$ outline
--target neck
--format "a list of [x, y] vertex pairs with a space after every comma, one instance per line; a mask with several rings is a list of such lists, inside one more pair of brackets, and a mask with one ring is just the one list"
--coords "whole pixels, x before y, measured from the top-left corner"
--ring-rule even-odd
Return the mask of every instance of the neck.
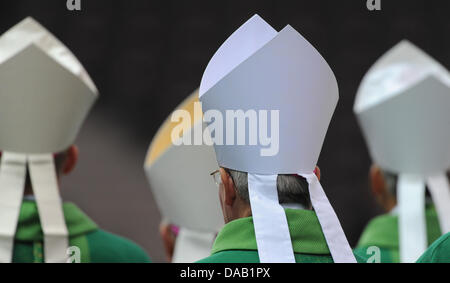
[[[227, 223], [234, 220], [241, 218], [244, 218], [252, 216], [251, 206], [249, 204], [237, 209], [236, 208], [236, 212], [232, 213], [232, 216], [228, 218], [228, 219]], [[306, 209], [303, 205], [296, 203], [288, 203], [284, 204], [284, 202], [281, 206], [286, 209], [290, 209], [307, 210], [312, 210], [307, 208]]]
[[244, 218], [252, 216], [251, 209], [250, 205], [244, 205], [246, 206], [235, 207], [227, 209], [224, 212], [224, 217], [225, 223], [226, 223], [242, 218]]
[[239, 214], [239, 218], [249, 217], [252, 216], [251, 208], [250, 205], [241, 210]]
[[24, 195], [23, 200], [26, 201], [26, 200], [30, 201], [34, 201], [36, 200], [34, 195], [30, 194], [32, 195]]

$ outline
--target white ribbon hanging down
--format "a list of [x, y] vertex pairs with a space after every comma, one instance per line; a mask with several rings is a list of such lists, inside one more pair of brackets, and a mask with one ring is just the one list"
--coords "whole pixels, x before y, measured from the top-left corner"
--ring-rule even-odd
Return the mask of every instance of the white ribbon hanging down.
[[0, 176], [0, 263], [8, 263], [12, 262], [14, 243], [14, 238], [16, 231], [24, 190], [26, 173], [26, 156], [27, 155], [7, 152], [3, 152], [1, 159]]
[[180, 228], [176, 241], [172, 261], [174, 263], [192, 263], [207, 257], [210, 256], [213, 243], [215, 239], [216, 233], [195, 231], [188, 229], [184, 228]]
[[399, 230], [400, 257], [401, 263], [414, 263], [423, 253], [427, 247], [427, 237], [425, 213], [425, 186], [424, 179], [418, 175], [404, 174], [400, 174], [399, 177], [397, 187], [397, 194], [399, 213], [399, 220], [398, 218]]
[[336, 214], [329, 201], [317, 177], [314, 173], [306, 174], [299, 174], [297, 174], [305, 178], [308, 182], [311, 202], [319, 221], [332, 257], [335, 263], [355, 263], [357, 262]]
[[62, 203], [59, 193], [53, 155], [51, 154], [30, 154], [28, 157], [28, 162], [30, 177], [37, 204], [41, 223], [44, 235], [44, 252], [45, 262], [50, 263], [63, 263], [67, 261], [68, 237], [68, 232], [63, 214]]
[[429, 190], [436, 208], [437, 213], [442, 234], [450, 233], [450, 187], [448, 179], [445, 173], [429, 176], [426, 181]]
[[289, 228], [285, 212], [282, 206], [279, 204], [277, 186], [277, 175], [261, 175], [248, 173], [248, 188], [257, 245], [259, 258], [261, 263], [295, 263], [295, 258], [290, 235]]

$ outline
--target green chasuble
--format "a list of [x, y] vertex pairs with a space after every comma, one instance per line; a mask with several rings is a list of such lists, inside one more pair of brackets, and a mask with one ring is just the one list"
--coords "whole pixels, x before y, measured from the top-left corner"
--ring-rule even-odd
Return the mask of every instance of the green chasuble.
[[[64, 203], [63, 208], [65, 219], [69, 234], [69, 245], [78, 247], [80, 250], [80, 259], [82, 263], [132, 263], [141, 263], [150, 261], [146, 253], [136, 244], [124, 238], [109, 233], [98, 228], [96, 224], [77, 207], [71, 203]], [[15, 239], [13, 255], [13, 262], [20, 263], [39, 263], [44, 262], [43, 234], [35, 201], [23, 201], [21, 209]]]
[[[369, 222], [361, 236], [359, 242], [355, 251], [360, 254], [364, 254], [371, 257], [370, 250], [367, 248], [374, 246], [380, 248], [381, 263], [396, 263], [400, 262], [399, 253], [398, 215], [385, 214], [375, 218]], [[425, 215], [426, 213], [427, 236], [428, 242], [429, 245], [441, 236], [440, 228], [436, 212], [434, 206], [431, 205], [426, 207]]]
[[425, 253], [421, 256], [417, 262], [418, 263], [450, 263], [450, 233], [448, 233], [442, 236], [429, 247]]
[[[225, 225], [219, 233], [214, 243], [211, 256], [199, 261], [199, 263], [259, 263], [259, 259], [252, 217], [238, 219], [230, 222]], [[319, 222], [314, 211], [308, 210], [285, 209], [286, 213], [295, 257], [297, 263], [332, 263], [333, 261], [331, 256]], [[362, 262], [366, 261], [365, 257], [355, 254], [357, 261]]]

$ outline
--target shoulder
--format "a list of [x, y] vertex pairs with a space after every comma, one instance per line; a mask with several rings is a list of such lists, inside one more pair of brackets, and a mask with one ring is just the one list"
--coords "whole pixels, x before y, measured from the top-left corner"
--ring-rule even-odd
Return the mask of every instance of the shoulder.
[[447, 233], [434, 242], [427, 250], [419, 259], [417, 262], [420, 263], [450, 263], [450, 233]]
[[[208, 257], [197, 262], [198, 263], [259, 263], [259, 257], [257, 251], [249, 250], [229, 250], [216, 253]], [[297, 263], [332, 263], [333, 261], [330, 255], [321, 255], [303, 254], [295, 253], [295, 258]], [[366, 262], [366, 258], [355, 254], [358, 262]]]
[[218, 252], [212, 255], [197, 262], [198, 263], [259, 263], [259, 259], [257, 251], [249, 250], [226, 250], [224, 251]]
[[91, 262], [118, 262], [125, 263], [129, 262], [138, 263], [145, 263], [150, 262], [150, 258], [141, 247], [132, 241], [125, 238], [100, 229], [97, 230], [86, 235], [89, 247]]
[[362, 233], [358, 242], [357, 247], [366, 246], [374, 246], [385, 247], [398, 246], [398, 217], [395, 215], [387, 214], [383, 214], [377, 216], [369, 221]]
[[399, 257], [398, 250], [387, 248], [376, 246], [359, 246], [352, 250], [358, 263], [399, 263]]

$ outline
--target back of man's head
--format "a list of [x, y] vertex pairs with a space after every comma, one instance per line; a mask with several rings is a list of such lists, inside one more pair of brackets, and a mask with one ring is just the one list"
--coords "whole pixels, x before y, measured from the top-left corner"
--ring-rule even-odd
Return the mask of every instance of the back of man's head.
[[[307, 181], [302, 177], [297, 175], [287, 174], [279, 174], [277, 178], [277, 186], [279, 202], [281, 204], [298, 204], [302, 205], [306, 209], [311, 209], [311, 204]], [[249, 204], [250, 203], [249, 199], [248, 182], [247, 173], [235, 170], [227, 169], [227, 170], [232, 178], [238, 195], [243, 201]]]

